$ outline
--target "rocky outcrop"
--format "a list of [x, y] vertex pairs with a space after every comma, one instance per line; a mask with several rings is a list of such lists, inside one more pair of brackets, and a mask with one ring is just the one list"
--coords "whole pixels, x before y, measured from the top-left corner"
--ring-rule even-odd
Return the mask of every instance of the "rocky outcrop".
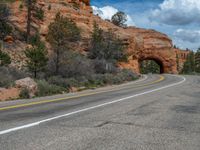
[[[33, 26], [37, 27], [44, 40], [48, 30], [48, 25], [52, 22], [54, 18], [56, 13], [59, 12], [63, 15], [67, 16], [76, 22], [76, 23], [81, 29], [82, 41], [73, 48], [82, 52], [87, 52], [88, 47], [89, 43], [89, 39], [92, 31], [93, 23], [96, 22], [104, 30], [112, 29], [114, 33], [122, 39], [127, 47], [127, 53], [129, 57], [129, 61], [125, 63], [119, 63], [119, 67], [127, 68], [131, 69], [138, 73], [139, 73], [139, 65], [140, 61], [147, 59], [152, 59], [158, 62], [161, 66], [163, 72], [168, 73], [177, 73], [176, 57], [176, 53], [173, 48], [171, 39], [166, 35], [158, 32], [154, 30], [148, 30], [134, 27], [122, 28], [118, 27], [107, 21], [102, 20], [100, 17], [93, 15], [92, 9], [89, 5], [90, 0], [67, 0], [63, 1], [55, 0], [51, 0], [45, 1], [39, 0], [38, 4], [39, 4], [41, 8], [45, 11], [45, 16], [43, 21], [34, 21]], [[22, 10], [18, 8], [21, 3], [22, 2], [16, 1], [10, 6], [12, 14], [10, 18], [11, 22], [22, 31], [25, 31], [26, 23], [26, 16], [27, 16], [25, 6]], [[74, 6], [74, 2], [78, 3], [78, 8]], [[47, 8], [51, 5], [51, 9]]]
[[177, 69], [179, 73], [183, 68], [185, 60], [186, 61], [188, 54], [192, 51], [188, 50], [183, 50], [176, 48], [174, 48], [174, 50], [176, 54], [176, 59], [178, 68]]
[[15, 84], [16, 88], [21, 89], [28, 89], [30, 96], [31, 97], [35, 96], [35, 94], [37, 91], [37, 84], [34, 80], [29, 77], [15, 81]]

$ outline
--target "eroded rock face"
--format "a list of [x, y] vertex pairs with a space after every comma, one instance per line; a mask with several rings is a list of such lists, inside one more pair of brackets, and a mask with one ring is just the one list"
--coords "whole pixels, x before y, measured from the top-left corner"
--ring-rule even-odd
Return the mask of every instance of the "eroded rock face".
[[174, 50], [176, 54], [176, 59], [178, 68], [177, 69], [179, 73], [183, 68], [185, 60], [186, 61], [188, 54], [192, 51], [188, 50], [183, 50], [176, 48], [174, 48]]
[[[82, 41], [73, 48], [82, 52], [87, 52], [89, 43], [89, 39], [91, 35], [92, 31], [93, 23], [96, 22], [104, 30], [112, 29], [114, 33], [120, 37], [124, 42], [127, 47], [127, 52], [129, 56], [129, 61], [126, 63], [119, 63], [119, 67], [127, 68], [131, 69], [137, 73], [139, 73], [139, 62], [146, 59], [153, 59], [162, 64], [164, 73], [177, 73], [176, 57], [176, 53], [173, 48], [171, 39], [166, 35], [153, 30], [149, 30], [133, 27], [126, 28], [126, 29], [118, 27], [107, 21], [102, 20], [101, 18], [92, 14], [92, 9], [89, 5], [89, 0], [78, 0], [75, 2], [79, 2], [80, 9], [74, 8], [72, 0], [68, 0], [64, 1], [68, 5], [62, 4], [59, 0], [55, 0], [43, 1], [39, 0], [40, 5], [45, 12], [45, 16], [43, 21], [34, 21], [34, 26], [38, 28], [44, 40], [48, 30], [48, 26], [54, 19], [56, 13], [59, 12], [63, 15], [67, 16], [76, 22], [77, 26], [81, 28]], [[13, 23], [15, 25], [23, 31], [25, 31], [26, 23], [26, 7], [22, 10], [18, 9], [21, 2], [18, 1], [11, 4], [12, 15], [10, 19]], [[49, 11], [48, 6], [51, 5], [51, 9]]]
[[8, 100], [15, 99], [19, 98], [20, 90], [17, 88], [11, 88], [7, 89], [3, 88], [0, 88], [0, 101], [4, 101]]

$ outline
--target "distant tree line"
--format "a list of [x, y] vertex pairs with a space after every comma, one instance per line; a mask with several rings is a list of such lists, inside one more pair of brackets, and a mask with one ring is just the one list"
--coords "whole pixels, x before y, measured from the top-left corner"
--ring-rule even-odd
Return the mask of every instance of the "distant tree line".
[[200, 73], [200, 48], [195, 52], [191, 51], [188, 55], [186, 59], [186, 62], [185, 62], [181, 73], [186, 74]]
[[161, 69], [159, 65], [160, 64], [158, 64], [153, 60], [145, 60], [141, 62], [140, 65], [140, 71], [142, 74], [146, 74], [151, 73], [158, 74], [162, 71], [159, 69]]

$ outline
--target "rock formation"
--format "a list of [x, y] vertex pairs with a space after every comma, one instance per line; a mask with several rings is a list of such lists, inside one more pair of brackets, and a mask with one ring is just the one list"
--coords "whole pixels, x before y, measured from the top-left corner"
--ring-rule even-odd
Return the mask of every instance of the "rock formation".
[[[119, 67], [127, 68], [131, 69], [139, 74], [139, 65], [140, 61], [147, 59], [152, 59], [156, 61], [161, 67], [162, 73], [177, 73], [176, 56], [176, 52], [173, 48], [172, 41], [167, 35], [160, 33], [154, 30], [148, 30], [134, 27], [122, 28], [115, 26], [111, 22], [102, 20], [100, 17], [93, 15], [92, 10], [89, 4], [91, 2], [88, 0], [62, 0], [64, 1], [56, 0], [51, 0], [45, 1], [39, 0], [38, 4], [45, 12], [45, 16], [43, 21], [34, 21], [34, 26], [38, 28], [44, 40], [48, 30], [48, 26], [53, 20], [57, 12], [61, 12], [61, 14], [66, 16], [70, 18], [75, 21], [77, 25], [81, 28], [82, 41], [74, 47], [81, 52], [87, 52], [88, 47], [89, 43], [89, 39], [92, 31], [93, 24], [94, 22], [98, 23], [100, 27], [104, 30], [112, 29], [114, 33], [120, 37], [124, 42], [127, 47], [127, 52], [129, 57], [128, 62], [124, 63], [119, 63]], [[12, 14], [10, 20], [13, 24], [21, 30], [25, 32], [26, 22], [26, 8], [19, 9], [21, 2], [17, 1], [11, 4], [11, 10]], [[78, 8], [74, 6], [74, 3], [78, 3]], [[15, 56], [20, 54], [16, 52]], [[51, 9], [47, 8], [51, 5]], [[12, 59], [18, 59], [17, 58]]]
[[183, 50], [176, 48], [174, 48], [175, 53], [176, 51], [176, 56], [177, 64], [178, 68], [177, 69], [179, 73], [183, 68], [184, 62], [186, 61], [188, 54], [192, 51], [188, 50]]
[[27, 89], [29, 92], [30, 97], [36, 96], [35, 95], [37, 91], [37, 87], [38, 89], [37, 84], [34, 80], [29, 77], [26, 78], [18, 80], [15, 81], [15, 84], [16, 88], [23, 90], [21, 89]]

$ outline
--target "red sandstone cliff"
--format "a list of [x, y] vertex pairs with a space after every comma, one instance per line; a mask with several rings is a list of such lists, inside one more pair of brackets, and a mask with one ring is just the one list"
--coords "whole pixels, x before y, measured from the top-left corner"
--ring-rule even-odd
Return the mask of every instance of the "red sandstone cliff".
[[[100, 27], [104, 30], [112, 29], [124, 42], [125, 45], [127, 45], [127, 52], [129, 55], [129, 61], [126, 63], [121, 63], [118, 65], [125, 68], [129, 68], [139, 73], [139, 62], [145, 59], [153, 59], [158, 62], [163, 66], [163, 72], [170, 73], [177, 73], [176, 62], [176, 54], [172, 46], [172, 42], [170, 38], [166, 35], [158, 32], [154, 30], [149, 30], [133, 27], [126, 28], [126, 29], [118, 27], [107, 21], [102, 20], [99, 16], [93, 16], [92, 9], [89, 4], [89, 0], [75, 0], [75, 2], [79, 4], [79, 9], [73, 7], [74, 0], [66, 0], [62, 3], [58, 0], [51, 0], [45, 1], [39, 0], [38, 4], [45, 12], [45, 16], [43, 21], [39, 21], [35, 20], [33, 25], [39, 29], [39, 31], [44, 38], [47, 33], [48, 29], [48, 25], [54, 20], [55, 14], [59, 11], [63, 15], [67, 16], [74, 20], [81, 29], [82, 39], [80, 43], [75, 46], [76, 50], [83, 52], [87, 51], [89, 40], [91, 34], [94, 21], [98, 23]], [[26, 16], [27, 16], [25, 6], [22, 10], [18, 9], [21, 3], [19, 0], [11, 4], [11, 10], [12, 14], [10, 20], [13, 24], [21, 30], [25, 31], [26, 23]], [[12, 51], [13, 55], [14, 62], [19, 64], [23, 61], [18, 60], [22, 57], [19, 51]], [[48, 9], [49, 5], [51, 5], [51, 10]]]

